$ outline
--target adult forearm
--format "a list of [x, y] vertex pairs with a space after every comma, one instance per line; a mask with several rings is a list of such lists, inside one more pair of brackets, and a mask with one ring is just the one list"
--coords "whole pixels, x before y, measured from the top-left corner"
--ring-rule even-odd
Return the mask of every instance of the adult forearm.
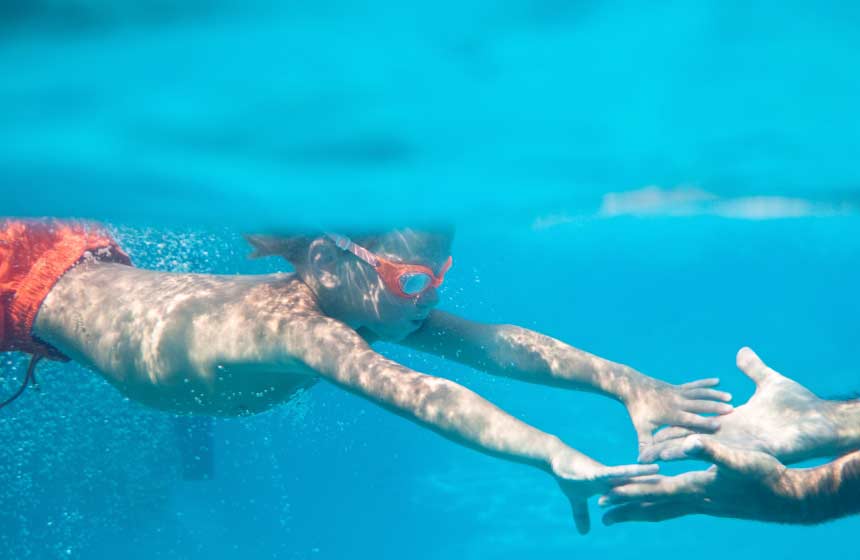
[[800, 523], [811, 524], [832, 520], [860, 512], [860, 451], [855, 451], [820, 467], [809, 469], [799, 469], [798, 493], [800, 498], [800, 507], [798, 513]]
[[837, 454], [860, 449], [860, 400], [834, 402], [831, 406], [831, 416], [836, 427], [837, 433], [837, 438], [834, 451]]

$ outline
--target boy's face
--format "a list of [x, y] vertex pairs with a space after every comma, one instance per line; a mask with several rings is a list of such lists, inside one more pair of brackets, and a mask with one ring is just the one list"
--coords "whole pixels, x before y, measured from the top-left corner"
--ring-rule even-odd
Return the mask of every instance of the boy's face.
[[[357, 319], [367, 328], [383, 339], [392, 340], [401, 340], [419, 328], [438, 301], [437, 289], [431, 288], [414, 298], [405, 298], [394, 294], [386, 288], [382, 280], [373, 268], [350, 254], [344, 254], [346, 271], [351, 280], [346, 284], [354, 312], [358, 315]], [[450, 253], [452, 239], [450, 234], [417, 232], [407, 229], [388, 233], [367, 249], [384, 258], [397, 263], [425, 265], [438, 274]]]

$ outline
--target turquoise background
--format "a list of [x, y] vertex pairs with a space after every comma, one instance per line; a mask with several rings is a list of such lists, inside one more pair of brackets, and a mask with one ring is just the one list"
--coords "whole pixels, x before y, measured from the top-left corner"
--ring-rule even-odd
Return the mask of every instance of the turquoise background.
[[[860, 389], [856, 286], [860, 277], [858, 53], [860, 9], [840, 2], [640, 2], [592, 1], [436, 2], [421, 9], [392, 2], [185, 2], [179, 9], [160, 1], [35, 0], [0, 5], [0, 213], [5, 215], [83, 217], [107, 221], [138, 266], [186, 272], [259, 273], [289, 269], [279, 259], [249, 260], [241, 231], [293, 230], [313, 225], [375, 226], [443, 220], [455, 223], [454, 265], [442, 291], [441, 308], [479, 320], [520, 324], [674, 383], [716, 374], [740, 404], [753, 387], [733, 366], [736, 349], [750, 344], [769, 364], [826, 397], [846, 397]], [[214, 422], [215, 479], [205, 482], [184, 482], [170, 416], [127, 401], [92, 373], [75, 365], [40, 365], [41, 392], [29, 391], [0, 415], [0, 546], [9, 558], [279, 558], [608, 558], [796, 558], [853, 554], [857, 517], [813, 528], [695, 517], [652, 525], [602, 526], [594, 503], [592, 534], [577, 536], [565, 500], [549, 477], [462, 448], [323, 382], [286, 407], [252, 418]], [[636, 460], [636, 437], [621, 405], [592, 395], [520, 384], [388, 345], [378, 350], [425, 373], [450, 377], [601, 461], [615, 465]], [[14, 391], [27, 363], [21, 354], [0, 356], [0, 395]], [[665, 465], [673, 473], [701, 464]]]

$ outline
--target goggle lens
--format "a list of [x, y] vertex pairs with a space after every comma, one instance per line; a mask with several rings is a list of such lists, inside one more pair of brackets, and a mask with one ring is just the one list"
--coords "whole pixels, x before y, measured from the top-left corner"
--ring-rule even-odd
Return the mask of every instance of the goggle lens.
[[415, 273], [413, 274], [406, 274], [400, 277], [400, 284], [403, 292], [408, 295], [416, 295], [426, 290], [432, 281], [429, 275], [422, 273]]

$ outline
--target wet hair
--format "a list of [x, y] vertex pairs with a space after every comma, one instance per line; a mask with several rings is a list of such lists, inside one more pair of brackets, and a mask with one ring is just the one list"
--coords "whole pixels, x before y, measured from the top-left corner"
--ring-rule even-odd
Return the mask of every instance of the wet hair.
[[[254, 249], [251, 258], [259, 258], [271, 256], [281, 256], [295, 266], [302, 266], [306, 262], [309, 248], [314, 241], [325, 236], [324, 232], [313, 232], [311, 233], [287, 234], [253, 234], [244, 236]], [[372, 251], [379, 250], [382, 246], [387, 236], [398, 230], [393, 229], [385, 232], [337, 232], [348, 237], [358, 244]], [[415, 231], [427, 236], [426, 243], [434, 243], [444, 238], [450, 239], [453, 235], [454, 227], [444, 225], [430, 228], [422, 228]]]
[[[304, 264], [307, 258], [309, 248], [315, 240], [324, 237], [324, 233], [320, 232], [316, 234], [300, 234], [288, 235], [266, 234], [245, 234], [245, 238], [254, 249], [249, 258], [261, 258], [271, 256], [281, 256], [295, 266]], [[372, 250], [379, 240], [381, 235], [360, 235], [348, 236], [357, 243]]]

